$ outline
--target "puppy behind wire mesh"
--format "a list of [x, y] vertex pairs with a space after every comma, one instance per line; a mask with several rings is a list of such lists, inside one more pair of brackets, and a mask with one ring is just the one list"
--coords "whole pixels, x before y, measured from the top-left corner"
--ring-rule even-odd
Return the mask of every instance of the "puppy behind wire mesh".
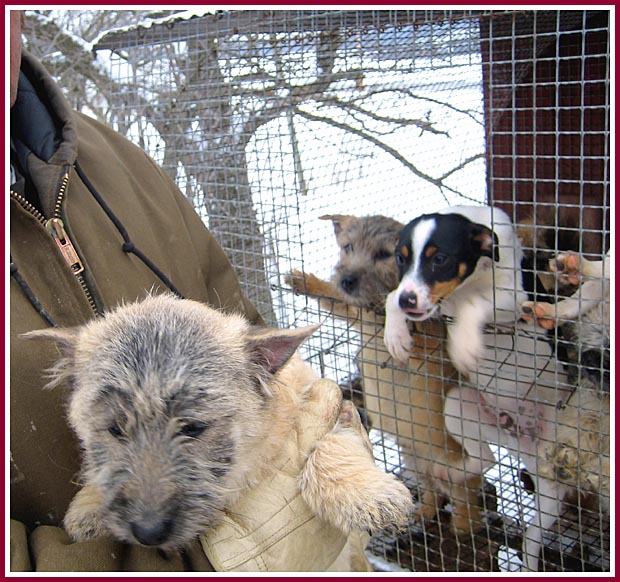
[[[417, 506], [416, 517], [422, 520], [436, 518], [438, 510], [449, 500], [453, 504], [452, 523], [458, 535], [478, 530], [482, 527], [482, 503], [479, 494], [483, 481], [481, 470], [472, 471], [467, 454], [445, 429], [443, 413], [444, 398], [456, 379], [456, 372], [450, 361], [446, 350], [445, 327], [441, 320], [416, 322], [413, 337], [414, 347], [405, 366], [398, 364], [389, 354], [382, 340], [385, 323], [385, 297], [398, 286], [398, 272], [394, 252], [403, 224], [381, 215], [361, 217], [337, 214], [320, 217], [332, 222], [340, 254], [332, 281], [324, 281], [311, 274], [294, 271], [285, 280], [296, 292], [316, 296], [322, 309], [347, 322], [360, 336], [360, 349], [355, 358], [362, 379], [364, 405], [374, 428], [394, 438], [399, 448], [400, 469], [404, 476], [411, 476], [421, 489], [421, 499]], [[495, 462], [491, 452], [487, 447], [488, 464]]]

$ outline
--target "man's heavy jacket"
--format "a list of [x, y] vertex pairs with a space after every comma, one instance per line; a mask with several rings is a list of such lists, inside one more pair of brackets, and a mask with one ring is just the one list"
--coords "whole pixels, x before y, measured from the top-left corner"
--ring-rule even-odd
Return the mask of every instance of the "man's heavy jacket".
[[[261, 320], [257, 312], [243, 297], [229, 261], [188, 202], [172, 182], [144, 152], [107, 127], [72, 110], [56, 85], [37, 62], [24, 52], [18, 100], [11, 113], [11, 133], [16, 162], [27, 176], [26, 188], [10, 188], [10, 241], [11, 263], [10, 296], [10, 428], [11, 547], [12, 569], [117, 570], [154, 570], [207, 569], [211, 568], [198, 544], [184, 556], [163, 557], [154, 550], [99, 540], [85, 544], [71, 544], [59, 526], [70, 501], [77, 490], [80, 448], [65, 419], [66, 392], [61, 389], [44, 390], [44, 370], [54, 362], [55, 347], [22, 339], [19, 334], [52, 325], [75, 326], [116, 305], [144, 297], [148, 291], [166, 291], [171, 287], [184, 296], [245, 314], [253, 323]], [[49, 114], [39, 119], [35, 93]]]
[[317, 518], [301, 500], [297, 490], [298, 468], [291, 460], [303, 462], [309, 451], [302, 451], [295, 435], [283, 447], [278, 476], [246, 493], [229, 514], [238, 518], [215, 528], [182, 552], [166, 555], [151, 548], [123, 544], [106, 537], [75, 544], [61, 527], [64, 514], [79, 485], [79, 446], [66, 421], [67, 387], [45, 390], [45, 372], [56, 360], [55, 347], [23, 339], [21, 334], [44, 326], [77, 326], [121, 303], [143, 298], [147, 293], [168, 291], [230, 311], [241, 312], [253, 323], [262, 322], [258, 312], [243, 296], [229, 261], [191, 206], [168, 177], [142, 151], [110, 129], [89, 118], [72, 112], [57, 86], [33, 58], [24, 53], [17, 101], [11, 111], [11, 159], [15, 177], [10, 194], [10, 246], [11, 256], [10, 315], [11, 571], [164, 571], [229, 569], [244, 570], [370, 570], [364, 549], [369, 537], [363, 532], [344, 533]]

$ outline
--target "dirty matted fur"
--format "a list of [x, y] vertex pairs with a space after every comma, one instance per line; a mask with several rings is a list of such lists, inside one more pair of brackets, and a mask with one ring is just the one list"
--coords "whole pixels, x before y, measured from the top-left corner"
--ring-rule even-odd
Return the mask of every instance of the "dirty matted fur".
[[423, 492], [416, 514], [421, 519], [432, 519], [445, 499], [450, 499], [454, 506], [452, 522], [457, 533], [475, 531], [481, 527], [481, 510], [478, 492], [482, 484], [482, 474], [478, 468], [473, 472], [466, 451], [445, 429], [443, 407], [445, 397], [457, 376], [445, 350], [445, 329], [442, 322], [436, 320], [417, 323], [413, 338], [414, 346], [406, 368], [396, 365], [383, 343], [385, 297], [398, 286], [398, 273], [394, 251], [403, 224], [385, 216], [359, 217], [339, 214], [319, 217], [331, 221], [341, 254], [332, 281], [324, 281], [311, 274], [292, 271], [285, 280], [296, 292], [317, 296], [322, 309], [348, 321], [361, 334], [361, 349], [356, 358], [362, 376], [365, 405], [375, 428], [395, 437], [403, 449], [402, 463], [415, 474]]
[[609, 395], [602, 395], [599, 390], [578, 387], [564, 408], [558, 411], [555, 420], [555, 432], [547, 439], [538, 443], [538, 475], [537, 502], [541, 514], [527, 527], [523, 549], [525, 570], [537, 571], [544, 531], [550, 528], [559, 517], [562, 503], [570, 491], [577, 491], [582, 495], [597, 495], [602, 511], [608, 514], [610, 507], [610, 421]]
[[[83, 448], [83, 488], [75, 497], [64, 520], [67, 531], [77, 541], [108, 533], [120, 540], [169, 550], [180, 548], [216, 524], [226, 508], [267, 475], [284, 442], [290, 438], [310, 392], [319, 388], [335, 407], [342, 403], [338, 385], [320, 378], [294, 351], [317, 327], [284, 330], [253, 327], [241, 316], [222, 313], [198, 302], [162, 295], [120, 307], [80, 328], [31, 331], [28, 337], [56, 340], [63, 354], [51, 372], [51, 387], [68, 381], [72, 385], [68, 418]], [[301, 494], [318, 515], [343, 530], [375, 529], [404, 522], [412, 502], [408, 490], [392, 476], [376, 469], [355, 410], [346, 407], [335, 427], [318, 427], [299, 438], [308, 439], [308, 452], [316, 440], [317, 452], [308, 457], [300, 483]]]
[[570, 490], [598, 495], [603, 511], [609, 512], [610, 499], [610, 282], [611, 250], [602, 261], [593, 261], [573, 252], [559, 253], [549, 261], [549, 270], [557, 275], [558, 283], [582, 284], [574, 294], [554, 304], [543, 302], [525, 302], [522, 307], [526, 316], [548, 330], [558, 323], [562, 333], [562, 341], [566, 349], [570, 381], [575, 384], [576, 390], [564, 408], [557, 412], [555, 433], [552, 438], [538, 445], [538, 472], [541, 479], [538, 492], [541, 516], [540, 523], [535, 523], [527, 529], [524, 548], [526, 568], [536, 571], [543, 532], [553, 524], [559, 514], [561, 502]]

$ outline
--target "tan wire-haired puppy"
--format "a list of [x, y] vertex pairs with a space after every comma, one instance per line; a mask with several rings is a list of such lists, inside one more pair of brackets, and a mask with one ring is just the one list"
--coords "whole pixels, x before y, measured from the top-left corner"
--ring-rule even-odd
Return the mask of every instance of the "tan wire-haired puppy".
[[[299, 483], [300, 491], [316, 515], [343, 530], [374, 529], [405, 522], [412, 502], [408, 490], [391, 475], [384, 474], [374, 464], [358, 418], [346, 407], [340, 419], [341, 392], [336, 384], [321, 379], [295, 352], [298, 347], [317, 327], [285, 330], [253, 327], [243, 317], [221, 312], [197, 302], [161, 295], [116, 308], [107, 315], [75, 329], [53, 329], [30, 332], [27, 336], [55, 340], [63, 353], [53, 369], [50, 386], [70, 383], [69, 420], [83, 448], [83, 488], [75, 497], [65, 518], [66, 530], [78, 541], [106, 533], [120, 540], [168, 550], [181, 548], [211, 527], [216, 527], [223, 512], [268, 474], [283, 445], [293, 438], [298, 442], [307, 440]], [[310, 423], [310, 432], [294, 434], [305, 406], [323, 406], [333, 418], [332, 424]]]
[[[483, 479], [479, 466], [472, 470], [470, 459], [461, 445], [446, 431], [443, 412], [444, 400], [456, 379], [456, 371], [450, 362], [446, 349], [445, 326], [438, 320], [418, 322], [412, 338], [413, 346], [406, 367], [398, 365], [389, 354], [383, 342], [385, 297], [398, 286], [398, 271], [394, 252], [403, 224], [381, 215], [361, 217], [337, 214], [319, 217], [332, 222], [340, 253], [332, 281], [324, 281], [311, 274], [293, 271], [284, 279], [296, 292], [316, 296], [322, 309], [348, 322], [360, 335], [361, 349], [355, 357], [362, 377], [365, 406], [372, 420], [373, 427], [394, 437], [401, 448], [401, 464], [413, 473], [423, 493], [415, 514], [419, 519], [432, 519], [447, 498], [453, 502], [452, 523], [457, 533], [470, 532], [481, 528], [482, 520], [479, 492]], [[488, 465], [495, 461], [488, 447]]]

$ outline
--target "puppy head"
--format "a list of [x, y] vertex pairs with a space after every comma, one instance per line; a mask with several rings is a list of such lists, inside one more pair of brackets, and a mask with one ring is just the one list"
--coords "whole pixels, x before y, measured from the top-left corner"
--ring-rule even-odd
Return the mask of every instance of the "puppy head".
[[340, 258], [335, 268], [334, 282], [345, 302], [356, 306], [370, 308], [383, 307], [386, 295], [398, 286], [398, 274], [394, 254], [394, 250], [402, 224], [390, 218], [378, 215], [374, 216], [360, 217], [345, 215], [327, 215], [319, 217], [323, 220], [331, 220], [340, 250]]
[[460, 214], [431, 214], [420, 216], [409, 223], [402, 231], [397, 245], [395, 254], [400, 280], [398, 298], [400, 306], [410, 319], [423, 320], [430, 316], [437, 308], [442, 300], [454, 292], [474, 271], [481, 257], [488, 257], [495, 261], [499, 261], [498, 239], [494, 232], [484, 225], [475, 223]]
[[53, 371], [52, 385], [68, 380], [72, 386], [68, 417], [83, 446], [83, 484], [96, 486], [104, 495], [99, 513], [103, 528], [119, 540], [167, 549], [181, 548], [210, 526], [239, 493], [261, 454], [255, 449], [269, 430], [271, 391], [281, 369], [306, 337], [316, 329], [286, 330], [253, 329], [242, 317], [224, 314], [199, 303], [170, 296], [159, 296], [115, 309], [106, 316], [74, 330], [47, 330], [28, 333], [30, 338], [48, 338], [57, 342], [63, 354]]

